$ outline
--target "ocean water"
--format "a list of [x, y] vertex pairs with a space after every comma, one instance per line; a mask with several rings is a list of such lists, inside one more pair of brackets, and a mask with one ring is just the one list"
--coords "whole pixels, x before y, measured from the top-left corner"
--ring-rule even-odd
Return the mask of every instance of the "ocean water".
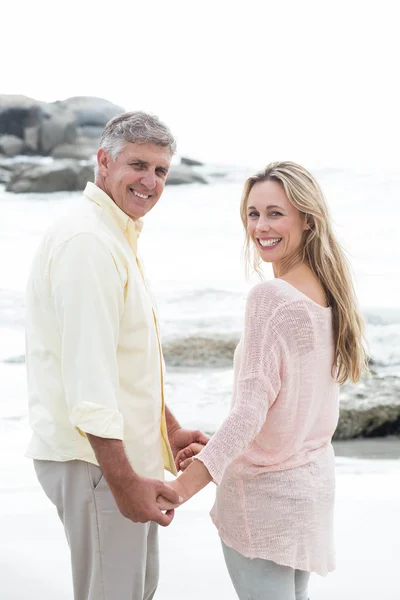
[[[183, 424], [213, 431], [227, 414], [232, 382], [231, 357], [242, 327], [246, 292], [258, 279], [246, 281], [242, 260], [243, 231], [239, 216], [239, 204], [245, 172], [239, 171], [211, 185], [169, 186], [152, 212], [147, 215], [139, 244], [146, 271], [158, 304], [168, 370], [166, 385], [167, 401]], [[367, 322], [367, 334], [371, 353], [379, 373], [400, 375], [400, 250], [398, 228], [400, 217], [400, 173], [385, 174], [326, 169], [315, 172], [329, 201], [337, 235], [348, 253], [353, 269], [360, 305]], [[57, 219], [70, 210], [79, 197], [79, 193], [31, 194], [15, 195], [7, 193], [0, 186], [0, 435], [6, 436], [27, 430], [26, 384], [24, 362], [24, 291], [32, 257], [45, 230]], [[267, 267], [266, 278], [273, 276]]]

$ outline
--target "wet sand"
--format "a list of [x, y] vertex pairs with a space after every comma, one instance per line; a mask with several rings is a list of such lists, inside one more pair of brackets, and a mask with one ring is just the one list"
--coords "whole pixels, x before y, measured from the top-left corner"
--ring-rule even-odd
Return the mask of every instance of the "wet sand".
[[363, 459], [400, 459], [400, 437], [394, 436], [387, 436], [389, 437], [373, 438], [362, 438], [350, 440], [337, 441], [333, 443], [336, 456]]

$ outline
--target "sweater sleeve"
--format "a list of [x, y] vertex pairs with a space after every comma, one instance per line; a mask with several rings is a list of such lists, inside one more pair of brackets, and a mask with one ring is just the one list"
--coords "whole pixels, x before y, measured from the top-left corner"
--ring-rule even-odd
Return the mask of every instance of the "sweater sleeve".
[[276, 312], [270, 300], [268, 286], [258, 285], [250, 292], [247, 302], [243, 337], [242, 358], [236, 386], [235, 402], [230, 414], [202, 451], [196, 457], [204, 463], [217, 485], [221, 482], [224, 473], [229, 464], [247, 448], [260, 431], [265, 422], [268, 410], [275, 400], [279, 392], [281, 384], [281, 346], [280, 338], [274, 327], [274, 317]]

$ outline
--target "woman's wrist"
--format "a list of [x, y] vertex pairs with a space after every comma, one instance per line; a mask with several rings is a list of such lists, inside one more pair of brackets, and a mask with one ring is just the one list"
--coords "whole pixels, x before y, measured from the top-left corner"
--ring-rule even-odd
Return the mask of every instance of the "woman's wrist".
[[175, 482], [175, 488], [183, 499], [183, 501], [186, 501], [207, 485], [212, 479], [211, 475], [202, 461], [195, 459], [183, 473], [179, 476]]

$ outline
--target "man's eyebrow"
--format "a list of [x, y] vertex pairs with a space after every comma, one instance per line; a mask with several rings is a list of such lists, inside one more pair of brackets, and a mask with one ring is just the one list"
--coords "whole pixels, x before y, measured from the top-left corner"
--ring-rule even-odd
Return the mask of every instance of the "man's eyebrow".
[[132, 157], [128, 160], [130, 160], [130, 162], [134, 162], [139, 164], [143, 166], [147, 166], [150, 164], [146, 161], [138, 158]]

